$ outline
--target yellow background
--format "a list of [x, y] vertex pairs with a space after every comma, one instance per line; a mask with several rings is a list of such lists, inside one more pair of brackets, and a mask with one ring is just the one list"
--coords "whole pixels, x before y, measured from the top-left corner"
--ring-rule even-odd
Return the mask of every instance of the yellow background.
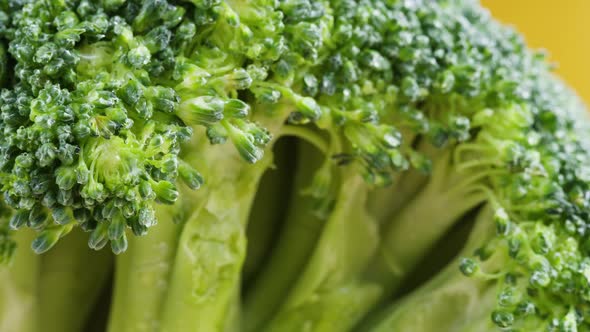
[[590, 105], [590, 0], [482, 0], [482, 4], [491, 10], [492, 14], [503, 22], [513, 25], [519, 31], [524, 34], [529, 45], [534, 48], [543, 48], [548, 50], [552, 61], [558, 64], [557, 73], [567, 81], [584, 99], [586, 103]]

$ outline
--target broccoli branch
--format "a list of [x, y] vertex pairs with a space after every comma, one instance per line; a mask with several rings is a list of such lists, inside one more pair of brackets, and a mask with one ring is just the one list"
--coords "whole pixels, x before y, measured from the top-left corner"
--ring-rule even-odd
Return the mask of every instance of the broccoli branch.
[[[112, 255], [108, 252], [95, 252], [88, 248], [87, 236], [77, 229], [76, 231], [58, 244], [55, 249], [41, 256], [40, 274], [38, 282], [39, 324], [45, 331], [66, 332], [75, 332], [81, 329], [90, 315], [90, 311], [95, 304], [109, 277], [112, 269]], [[76, 315], [71, 314], [76, 311]]]

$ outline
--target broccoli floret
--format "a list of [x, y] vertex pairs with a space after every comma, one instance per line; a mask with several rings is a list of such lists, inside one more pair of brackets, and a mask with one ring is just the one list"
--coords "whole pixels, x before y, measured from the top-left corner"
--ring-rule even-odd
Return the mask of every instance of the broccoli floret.
[[175, 181], [179, 174], [192, 187], [198, 186], [200, 175], [178, 158], [179, 144], [190, 136], [191, 129], [174, 118], [178, 95], [173, 89], [152, 82], [147, 66], [161, 64], [160, 59], [152, 59], [147, 46], [160, 41], [152, 34], [134, 36], [128, 24], [119, 16], [110, 17], [101, 9], [83, 1], [75, 8], [61, 2], [32, 2], [13, 15], [14, 36], [9, 43], [9, 52], [15, 59], [15, 85], [1, 91], [2, 105], [2, 184], [5, 202], [17, 211], [16, 215], [29, 213], [28, 217], [14, 219], [10, 226], [16, 229], [26, 225], [39, 231], [39, 237], [32, 243], [36, 252], [45, 252], [77, 224], [91, 233], [88, 245], [98, 250], [110, 241], [114, 252], [123, 252], [127, 246], [125, 228], [130, 227], [136, 235], [143, 234], [155, 221], [152, 201], [171, 203], [178, 197]]

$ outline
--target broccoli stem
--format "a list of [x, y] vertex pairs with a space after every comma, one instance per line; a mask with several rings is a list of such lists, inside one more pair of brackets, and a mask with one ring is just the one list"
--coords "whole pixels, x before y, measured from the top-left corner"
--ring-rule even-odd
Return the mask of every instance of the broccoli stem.
[[247, 240], [247, 254], [242, 273], [243, 283], [248, 287], [249, 283], [258, 273], [265, 260], [273, 250], [271, 249], [275, 242], [275, 235], [280, 227], [282, 218], [286, 215], [288, 200], [280, 199], [291, 190], [293, 180], [292, 176], [295, 159], [295, 144], [292, 140], [282, 139], [277, 141], [273, 153], [274, 166], [263, 175], [250, 215], [246, 232]]
[[[362, 329], [358, 331], [382, 332], [411, 330], [417, 332], [443, 331], [447, 332], [478, 331], [494, 331], [492, 322], [489, 318], [489, 308], [493, 307], [495, 299], [496, 291], [480, 281], [472, 281], [456, 272], [458, 269], [457, 264], [451, 264], [446, 271], [432, 280], [432, 286], [420, 289], [418, 293], [412, 293], [393, 308], [391, 313], [382, 320], [373, 329]], [[487, 313], [481, 316], [481, 310]], [[441, 284], [434, 288], [435, 283]]]
[[30, 247], [31, 242], [35, 239], [36, 235], [33, 230], [24, 229], [14, 233], [14, 239], [18, 246], [11, 265], [0, 267], [0, 314], [0, 331], [7, 332], [34, 332], [38, 331], [38, 319], [39, 314], [38, 291], [38, 285], [41, 257], [33, 252]]
[[93, 306], [97, 300], [110, 274], [112, 266], [112, 254], [106, 251], [94, 252], [87, 246], [87, 235], [76, 229], [72, 234], [62, 240], [53, 249], [42, 256], [40, 266], [40, 277], [38, 283], [38, 296], [40, 308], [39, 315], [39, 326], [43, 331], [52, 332], [76, 332], [81, 330]]
[[179, 203], [171, 206], [161, 205], [156, 206], [156, 216], [159, 222], [153, 227], [153, 231], [142, 237], [129, 236], [129, 246], [127, 251], [116, 258], [115, 286], [108, 329], [109, 332], [157, 332], [159, 327], [161, 311], [168, 285], [168, 281], [176, 249], [177, 241], [181, 226], [173, 220], [182, 208]]
[[125, 314], [126, 306], [127, 304], [126, 291], [130, 281], [128, 277], [130, 269], [130, 265], [128, 262], [130, 258], [130, 254], [134, 249], [131, 248], [134, 246], [129, 246], [125, 254], [118, 256], [115, 261], [113, 294], [111, 306], [109, 314], [109, 320], [107, 328], [107, 332], [118, 332], [124, 330], [126, 321]]
[[[213, 146], [201, 140], [193, 145], [186, 160], [201, 170], [209, 181], [194, 196], [194, 203], [199, 205], [189, 216], [182, 229], [169, 285], [169, 289], [163, 306], [161, 332], [230, 331], [240, 325], [239, 301], [242, 265], [245, 258], [246, 246], [245, 230], [247, 221], [258, 187], [260, 179], [272, 162], [272, 154], [268, 153], [254, 165], [246, 165], [234, 148], [228, 144], [221, 146]], [[259, 121], [272, 132], [277, 133], [286, 118], [278, 116], [269, 118], [262, 115]], [[268, 144], [268, 150], [272, 149], [272, 144]]]
[[336, 199], [336, 204], [323, 229], [316, 248], [311, 256], [308, 264], [273, 320], [265, 327], [264, 331], [347, 331], [365, 314], [378, 298], [381, 293], [380, 287], [376, 284], [359, 282], [358, 276], [374, 254], [379, 240], [376, 221], [367, 213], [365, 206], [369, 187], [357, 174], [350, 174], [351, 169], [342, 169], [342, 178]]
[[474, 182], [464, 179], [471, 179], [472, 174], [458, 170], [450, 159], [450, 151], [443, 152], [435, 163], [435, 168], [426, 187], [421, 191], [394, 217], [385, 230], [378, 254], [371, 266], [368, 273], [370, 279], [374, 278], [385, 287], [386, 295], [395, 292], [407, 276], [429, 250], [462, 216], [488, 199], [487, 192], [480, 190], [478, 177], [473, 177]]
[[[492, 282], [488, 283], [479, 279], [465, 277], [459, 270], [457, 260], [453, 260], [447, 267], [426, 284], [406, 297], [390, 306], [376, 319], [371, 328], [363, 327], [357, 330], [375, 332], [412, 330], [418, 332], [441, 331], [460, 332], [493, 330], [488, 310], [495, 301], [496, 292]], [[463, 257], [470, 254], [490, 237], [494, 235], [493, 210], [489, 203], [480, 210], [475, 221], [475, 225], [466, 244], [457, 257]], [[501, 260], [491, 264], [501, 264]], [[475, 325], [478, 329], [472, 329]], [[421, 315], [416, 315], [417, 311]]]
[[416, 195], [425, 185], [428, 179], [427, 175], [414, 169], [396, 174], [395, 179], [391, 186], [376, 188], [369, 193], [368, 208], [369, 212], [378, 220], [380, 224], [386, 224], [392, 220]]
[[207, 195], [207, 203], [193, 214], [186, 222], [180, 236], [178, 249], [173, 268], [169, 291], [166, 299], [163, 313], [161, 331], [166, 332], [205, 331], [225, 331], [228, 323], [227, 314], [233, 304], [237, 291], [239, 295], [240, 273], [245, 254], [245, 224], [255, 193], [256, 182], [267, 167], [259, 164], [241, 172], [241, 177], [226, 184], [217, 184], [209, 189]]
[[259, 331], [262, 325], [269, 320], [287, 294], [292, 283], [297, 277], [299, 271], [303, 268], [315, 246], [324, 222], [313, 213], [315, 200], [302, 192], [311, 185], [313, 175], [325, 160], [326, 156], [308, 143], [298, 142], [297, 148], [298, 156], [293, 189], [285, 221], [269, 259], [256, 278], [245, 296], [244, 305], [245, 331]]

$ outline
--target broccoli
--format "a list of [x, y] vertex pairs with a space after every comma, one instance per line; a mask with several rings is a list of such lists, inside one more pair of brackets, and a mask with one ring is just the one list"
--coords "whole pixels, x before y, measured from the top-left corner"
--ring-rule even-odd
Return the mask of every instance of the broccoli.
[[[1, 271], [0, 330], [9, 332], [50, 331], [72, 332], [103, 324], [108, 332], [271, 331], [564, 331], [589, 331], [588, 299], [590, 259], [588, 253], [590, 122], [578, 97], [554, 76], [544, 54], [528, 49], [519, 34], [495, 21], [475, 0], [184, 0], [6, 0], [0, 2], [0, 252]], [[455, 259], [437, 258], [437, 243], [466, 242]], [[430, 260], [447, 267], [424, 272], [420, 268]], [[107, 310], [108, 323], [96, 321]], [[111, 302], [99, 299], [110, 292]]]

